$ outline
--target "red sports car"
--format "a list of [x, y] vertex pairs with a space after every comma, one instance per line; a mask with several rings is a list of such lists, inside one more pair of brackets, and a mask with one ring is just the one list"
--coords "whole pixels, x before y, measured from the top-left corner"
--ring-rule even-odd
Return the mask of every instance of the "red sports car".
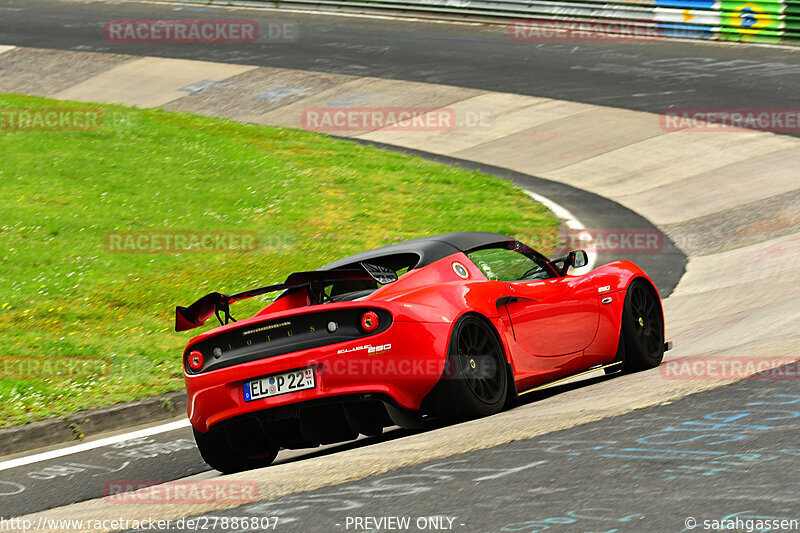
[[[303, 448], [380, 434], [387, 426], [418, 427], [425, 416], [456, 420], [490, 415], [513, 404], [519, 394], [589, 370], [638, 370], [658, 366], [665, 351], [663, 311], [655, 283], [630, 261], [616, 261], [582, 275], [570, 275], [567, 270], [587, 265], [587, 255], [582, 249], [552, 261], [520, 242], [498, 233], [464, 232], [420, 238], [357, 254], [314, 271], [293, 273], [283, 283], [231, 295], [210, 293], [187, 308], [177, 307], [176, 331], [195, 328], [215, 314], [222, 325], [190, 340], [183, 356], [188, 399], [188, 413], [200, 452], [209, 465], [225, 473], [271, 464], [280, 448]], [[253, 317], [236, 322], [230, 315], [230, 303], [275, 291], [283, 291], [277, 299]]]

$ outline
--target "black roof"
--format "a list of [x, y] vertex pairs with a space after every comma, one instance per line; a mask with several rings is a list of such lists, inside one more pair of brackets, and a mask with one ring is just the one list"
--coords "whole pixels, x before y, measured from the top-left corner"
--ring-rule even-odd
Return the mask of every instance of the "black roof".
[[[515, 242], [513, 238], [502, 234], [485, 232], [457, 232], [420, 238], [393, 244], [357, 254], [334, 262], [324, 266], [319, 270], [327, 270], [351, 267], [361, 262], [368, 262], [375, 263], [378, 258], [390, 259], [397, 258], [397, 269], [405, 263], [413, 268], [419, 268], [460, 251], [464, 252], [487, 246], [498, 244], [506, 244]], [[418, 256], [418, 261], [408, 261], [414, 256]], [[383, 265], [392, 268], [391, 263]], [[377, 261], [382, 264], [387, 261]]]

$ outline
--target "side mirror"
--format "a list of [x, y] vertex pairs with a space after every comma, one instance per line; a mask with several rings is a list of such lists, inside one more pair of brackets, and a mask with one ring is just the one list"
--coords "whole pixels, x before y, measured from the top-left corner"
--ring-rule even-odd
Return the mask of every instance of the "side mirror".
[[575, 251], [571, 251], [569, 254], [568, 264], [574, 268], [580, 268], [586, 266], [588, 263], [588, 258], [587, 253], [583, 250], [577, 250]]
[[565, 276], [569, 268], [580, 268], [586, 266], [588, 263], [588, 258], [587, 253], [583, 250], [570, 251], [569, 254], [558, 258], [550, 262], [557, 272], [559, 276]]

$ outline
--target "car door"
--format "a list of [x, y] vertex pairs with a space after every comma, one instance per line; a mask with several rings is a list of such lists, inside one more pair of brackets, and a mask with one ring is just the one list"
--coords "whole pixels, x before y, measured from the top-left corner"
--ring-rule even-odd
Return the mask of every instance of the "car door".
[[549, 357], [579, 352], [585, 349], [593, 340], [597, 330], [599, 318], [596, 290], [591, 280], [581, 276], [567, 276], [533, 281], [516, 281], [508, 283], [511, 297], [506, 306], [517, 342], [532, 355]]
[[505, 305], [517, 343], [531, 356], [549, 357], [577, 353], [588, 347], [596, 333], [599, 320], [599, 306], [594, 285], [590, 280], [582, 276], [558, 276], [540, 255], [511, 248], [498, 247], [481, 249], [468, 253], [469, 258], [483, 271], [487, 278], [504, 282], [509, 290]]

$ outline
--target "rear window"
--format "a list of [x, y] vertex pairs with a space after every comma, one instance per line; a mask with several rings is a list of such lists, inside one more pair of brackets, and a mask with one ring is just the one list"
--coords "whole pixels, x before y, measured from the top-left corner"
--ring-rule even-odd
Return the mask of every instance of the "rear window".
[[[364, 297], [377, 290], [380, 286], [375, 280], [340, 280], [325, 288], [326, 295], [333, 301], [353, 301]], [[371, 259], [365, 262], [390, 269], [395, 272], [399, 277], [415, 267], [420, 262], [420, 255], [412, 253], [405, 253], [403, 254], [395, 254]], [[357, 265], [349, 265], [341, 268], [357, 268]]]

